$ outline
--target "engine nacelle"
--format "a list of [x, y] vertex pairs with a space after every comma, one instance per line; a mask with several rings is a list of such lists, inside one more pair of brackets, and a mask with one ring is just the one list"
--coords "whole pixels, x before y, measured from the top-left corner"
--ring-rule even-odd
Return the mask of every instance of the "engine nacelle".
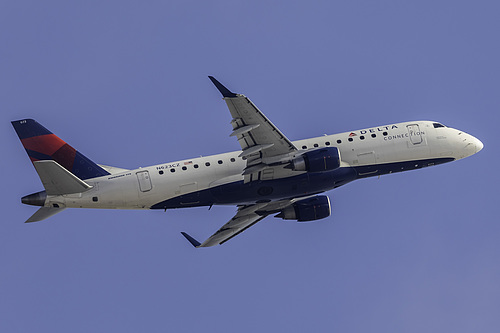
[[310, 198], [304, 199], [296, 202], [282, 210], [279, 214], [275, 216], [281, 218], [285, 220], [296, 220], [299, 222], [304, 222], [317, 220], [325, 218], [331, 215], [331, 207], [329, 198], [326, 196], [316, 196]]
[[307, 152], [293, 159], [289, 168], [295, 171], [320, 172], [329, 171], [334, 170], [340, 167], [341, 158], [340, 153], [337, 147], [326, 147]]

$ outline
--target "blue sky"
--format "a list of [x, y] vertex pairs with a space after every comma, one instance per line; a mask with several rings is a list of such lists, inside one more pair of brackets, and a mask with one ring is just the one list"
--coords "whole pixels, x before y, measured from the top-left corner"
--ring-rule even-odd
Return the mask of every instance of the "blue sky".
[[[500, 325], [500, 290], [498, 202], [500, 50], [498, 39], [500, 5], [494, 1], [312, 1], [308, 2], [230, 1], [85, 1], [5, 1], [0, 4], [0, 134], [3, 216], [0, 225], [0, 332], [254, 332], [258, 331], [301, 332], [495, 332]], [[34, 118], [96, 162], [126, 168], [132, 168], [240, 149], [235, 139], [230, 137], [229, 112], [207, 76], [212, 74], [232, 90], [246, 95], [292, 140], [412, 120], [436, 120], [476, 136], [486, 145], [482, 152], [467, 159], [437, 167], [354, 182], [329, 193], [334, 208], [331, 218], [304, 224], [267, 218], [224, 246], [195, 251], [179, 233], [184, 230], [201, 239], [209, 236], [235, 214], [233, 206], [166, 211], [67, 210], [42, 223], [23, 224], [36, 209], [19, 203], [22, 196], [43, 188], [9, 122], [27, 117]]]

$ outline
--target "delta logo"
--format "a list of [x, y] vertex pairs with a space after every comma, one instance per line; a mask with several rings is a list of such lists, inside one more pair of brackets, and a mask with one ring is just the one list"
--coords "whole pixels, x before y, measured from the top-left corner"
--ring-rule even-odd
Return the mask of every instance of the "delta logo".
[[[387, 125], [389, 126], [384, 126], [375, 128], [371, 128], [366, 130], [361, 130], [360, 133], [361, 135], [369, 133], [381, 132], [390, 130], [394, 129], [398, 129], [399, 128], [395, 125]], [[352, 132], [351, 134], [353, 134]]]

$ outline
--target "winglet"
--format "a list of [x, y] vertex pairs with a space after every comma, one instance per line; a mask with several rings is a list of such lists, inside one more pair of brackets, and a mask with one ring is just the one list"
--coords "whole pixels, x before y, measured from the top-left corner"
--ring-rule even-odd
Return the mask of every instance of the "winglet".
[[212, 76], [209, 76], [209, 78], [212, 82], [225, 98], [228, 97], [237, 97], [237, 94], [236, 94], [232, 92], [223, 85]]
[[202, 244], [199, 242], [188, 234], [184, 232], [181, 232], [182, 235], [196, 248], [197, 248]]

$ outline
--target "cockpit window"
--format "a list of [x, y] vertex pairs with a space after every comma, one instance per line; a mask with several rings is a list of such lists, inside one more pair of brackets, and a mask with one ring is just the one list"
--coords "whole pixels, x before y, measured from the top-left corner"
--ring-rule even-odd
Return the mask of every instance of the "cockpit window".
[[433, 123], [434, 128], [447, 127], [439, 123]]

